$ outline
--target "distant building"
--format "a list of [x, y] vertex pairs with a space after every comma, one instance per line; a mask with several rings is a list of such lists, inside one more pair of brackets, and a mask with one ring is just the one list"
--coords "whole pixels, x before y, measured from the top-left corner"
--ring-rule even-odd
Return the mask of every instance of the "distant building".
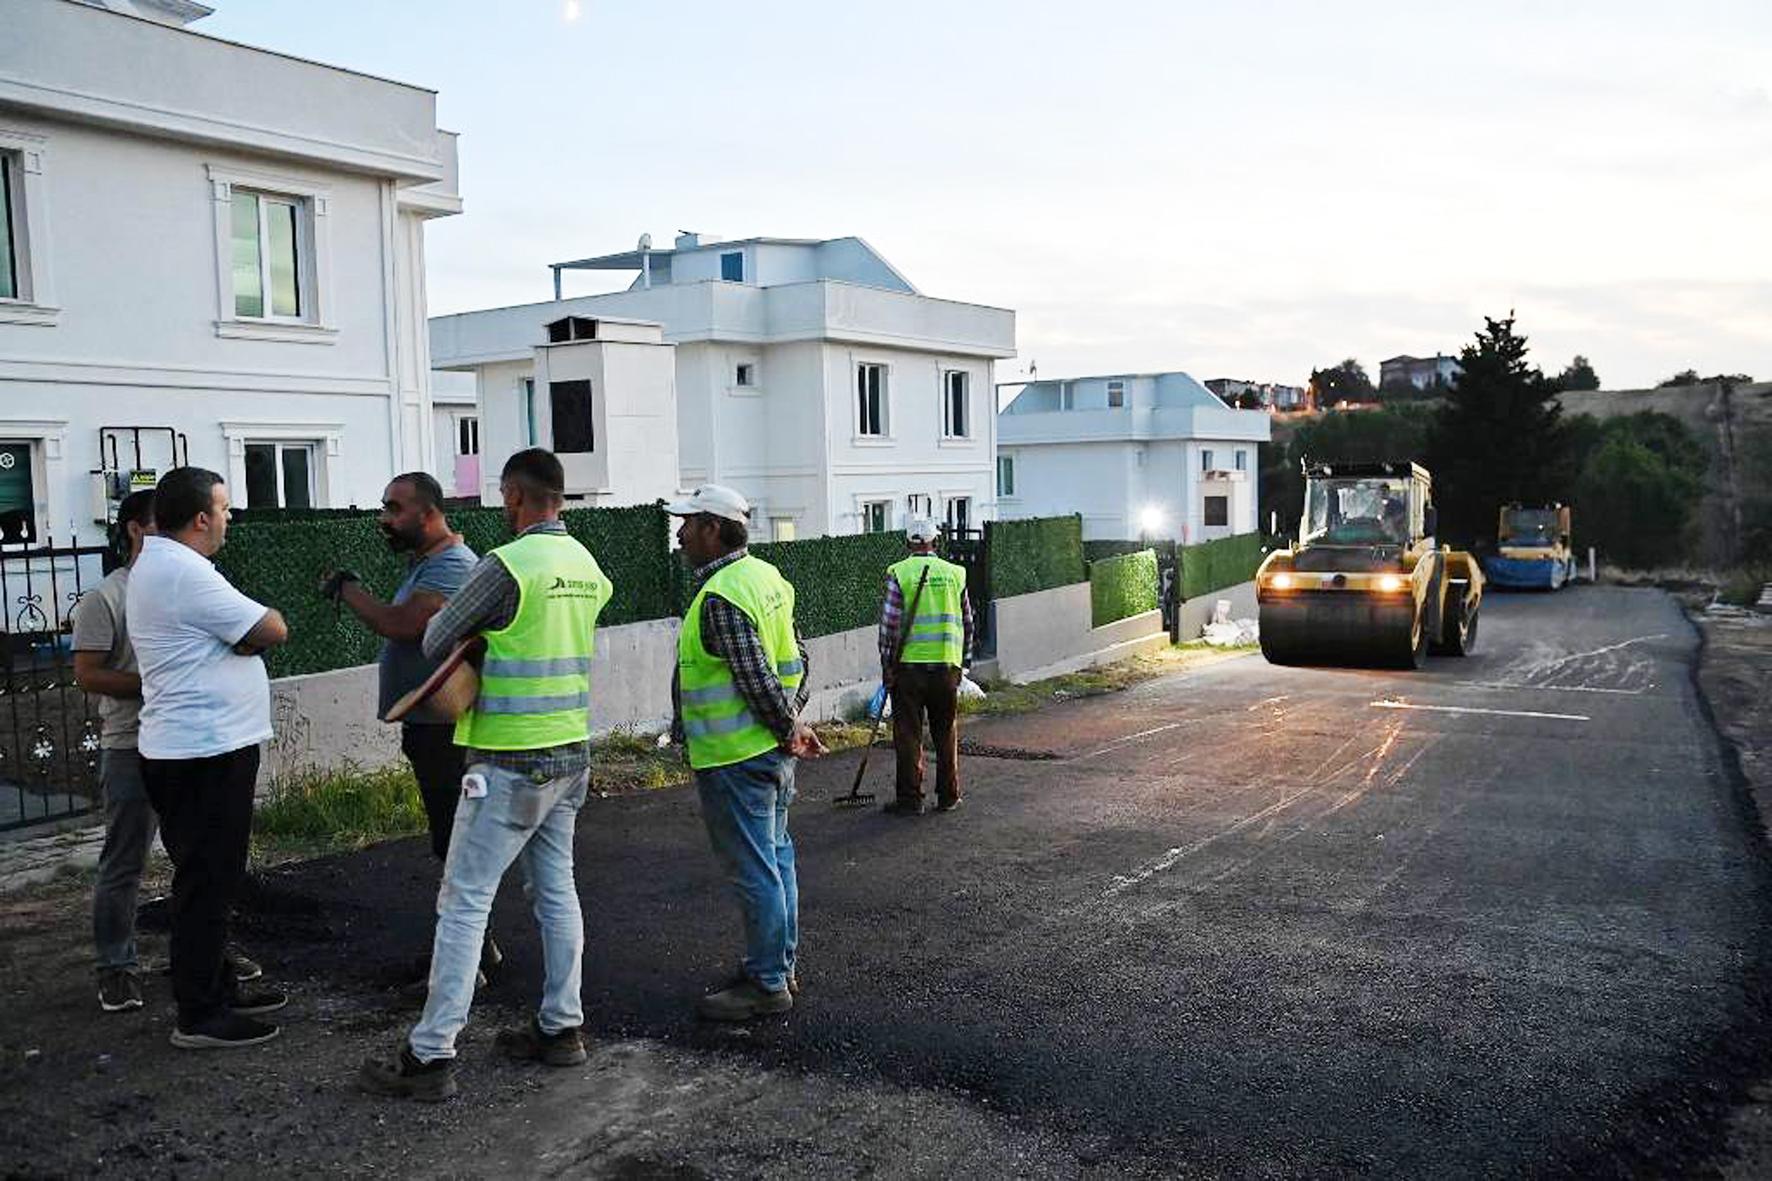
[[1406, 384], [1420, 390], [1449, 386], [1454, 383], [1462, 371], [1458, 361], [1453, 357], [1437, 354], [1432, 357], [1418, 357], [1401, 355], [1380, 362], [1380, 388], [1394, 387]]
[[[602, 399], [626, 394], [592, 379], [581, 395], [548, 387], [535, 367], [544, 326], [568, 316], [606, 325], [648, 323], [662, 327], [662, 344], [673, 345], [676, 460], [668, 474], [686, 488], [709, 481], [733, 485], [753, 502], [753, 536], [763, 539], [892, 530], [923, 513], [971, 527], [994, 515], [995, 426], [993, 364], [1014, 354], [1014, 312], [923, 295], [880, 254], [860, 238], [709, 240], [684, 232], [669, 249], [653, 249], [649, 237], [635, 250], [553, 264], [556, 300], [442, 316], [429, 321], [433, 366], [474, 374], [478, 412], [472, 446], [484, 449], [484, 460], [458, 460], [461, 477], [477, 473], [482, 499], [496, 500], [496, 475], [505, 457], [532, 444], [567, 450], [559, 429], [563, 410], [582, 417], [576, 398], [588, 399], [593, 417]], [[624, 291], [559, 299], [562, 271], [621, 271], [636, 276]], [[653, 498], [652, 486], [622, 486], [619, 466], [581, 465], [583, 473], [606, 472], [613, 482], [581, 490], [602, 503], [632, 503]], [[607, 381], [628, 381], [629, 371], [617, 365]]]
[[1252, 395], [1261, 408], [1277, 412], [1295, 411], [1310, 408], [1310, 397], [1306, 387], [1248, 381], [1240, 379], [1216, 378], [1205, 381], [1204, 386], [1232, 408], [1246, 395]]
[[1185, 372], [1105, 376], [1029, 382], [998, 416], [998, 514], [1005, 519], [1081, 513], [1085, 539], [1173, 538], [1188, 544], [1257, 530], [1258, 445], [1270, 439], [1270, 419], [1265, 411], [1232, 409]]

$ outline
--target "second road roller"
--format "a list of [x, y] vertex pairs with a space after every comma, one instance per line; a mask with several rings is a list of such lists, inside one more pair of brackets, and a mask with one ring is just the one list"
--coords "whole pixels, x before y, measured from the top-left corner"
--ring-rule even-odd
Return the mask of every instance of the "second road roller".
[[1305, 462], [1306, 496], [1298, 543], [1268, 555], [1256, 574], [1261, 644], [1264, 657], [1275, 664], [1352, 664], [1418, 668], [1430, 652], [1466, 656], [1476, 643], [1484, 576], [1473, 555], [1436, 544], [1430, 473], [1413, 462]]

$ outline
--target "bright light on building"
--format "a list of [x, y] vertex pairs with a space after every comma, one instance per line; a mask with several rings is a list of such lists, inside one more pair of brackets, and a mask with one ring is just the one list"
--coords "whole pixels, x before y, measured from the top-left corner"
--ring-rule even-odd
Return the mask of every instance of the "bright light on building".
[[581, 5], [580, 0], [565, 0], [563, 15], [564, 20], [569, 23], [577, 21], [581, 14]]
[[1142, 532], [1151, 533], [1159, 531], [1163, 524], [1163, 515], [1160, 509], [1153, 505], [1147, 505], [1140, 511], [1140, 528]]

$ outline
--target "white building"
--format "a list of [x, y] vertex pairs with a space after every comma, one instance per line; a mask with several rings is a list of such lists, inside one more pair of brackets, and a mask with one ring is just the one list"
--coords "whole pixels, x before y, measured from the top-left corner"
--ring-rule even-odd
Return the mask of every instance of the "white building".
[[0, 27], [0, 487], [3, 539], [93, 537], [106, 503], [138, 468], [143, 483], [178, 461], [214, 468], [227, 476], [237, 506], [374, 506], [389, 474], [436, 466], [424, 293], [424, 222], [459, 211], [454, 136], [436, 129], [434, 92], [204, 36], [184, 27], [210, 10], [186, 0], [6, 0]]
[[1270, 439], [1270, 419], [1264, 410], [1233, 410], [1184, 372], [1141, 375], [1115, 375], [1029, 382], [998, 415], [998, 502], [1000, 516], [1007, 519], [1081, 513], [1085, 539], [1171, 538], [1189, 545], [1259, 528], [1257, 497], [1258, 445]]
[[1380, 388], [1394, 387], [1407, 384], [1418, 390], [1446, 387], [1455, 383], [1462, 370], [1457, 358], [1437, 353], [1434, 357], [1416, 357], [1409, 355], [1400, 355], [1380, 362]]
[[[640, 250], [555, 264], [556, 295], [563, 270], [636, 272], [626, 291], [436, 317], [431, 324], [432, 364], [476, 373], [484, 458], [482, 496], [495, 497], [497, 468], [511, 451], [527, 445], [559, 446], [536, 406], [554, 407], [554, 391], [535, 388], [533, 352], [546, 324], [565, 316], [660, 323], [665, 341], [675, 345], [675, 391], [680, 485], [717, 481], [742, 490], [755, 506], [753, 527], [760, 537], [784, 538], [900, 528], [912, 512], [929, 512], [969, 526], [994, 516], [993, 362], [1014, 355], [1014, 312], [925, 296], [858, 237], [818, 241], [761, 238], [715, 242], [684, 233], [670, 250]], [[601, 493], [612, 504], [651, 499], [639, 489], [612, 487]]]

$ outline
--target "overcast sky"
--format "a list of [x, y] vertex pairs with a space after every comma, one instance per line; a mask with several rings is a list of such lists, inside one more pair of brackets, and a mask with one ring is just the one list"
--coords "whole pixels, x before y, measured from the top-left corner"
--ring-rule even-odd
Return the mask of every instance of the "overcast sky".
[[[1057, 4], [1034, 0], [576, 0], [485, 0], [209, 0], [218, 11], [196, 30], [436, 88], [441, 126], [459, 132], [465, 214], [429, 226], [429, 293], [433, 314], [547, 298], [549, 261], [629, 249], [644, 230], [662, 245], [680, 228], [714, 236], [865, 237], [927, 294], [1016, 309], [1019, 357], [998, 367], [1004, 381], [1036, 362], [1043, 377], [1152, 369], [1302, 383], [1312, 368], [1352, 354], [1374, 374], [1385, 356], [1457, 351], [1482, 321], [1513, 308], [1545, 369], [1586, 353], [1609, 388], [1650, 384], [1684, 367], [1772, 376], [1772, 4], [1762, 0], [1408, 0], [1152, 0]], [[567, 276], [569, 295], [610, 288], [618, 276]]]

